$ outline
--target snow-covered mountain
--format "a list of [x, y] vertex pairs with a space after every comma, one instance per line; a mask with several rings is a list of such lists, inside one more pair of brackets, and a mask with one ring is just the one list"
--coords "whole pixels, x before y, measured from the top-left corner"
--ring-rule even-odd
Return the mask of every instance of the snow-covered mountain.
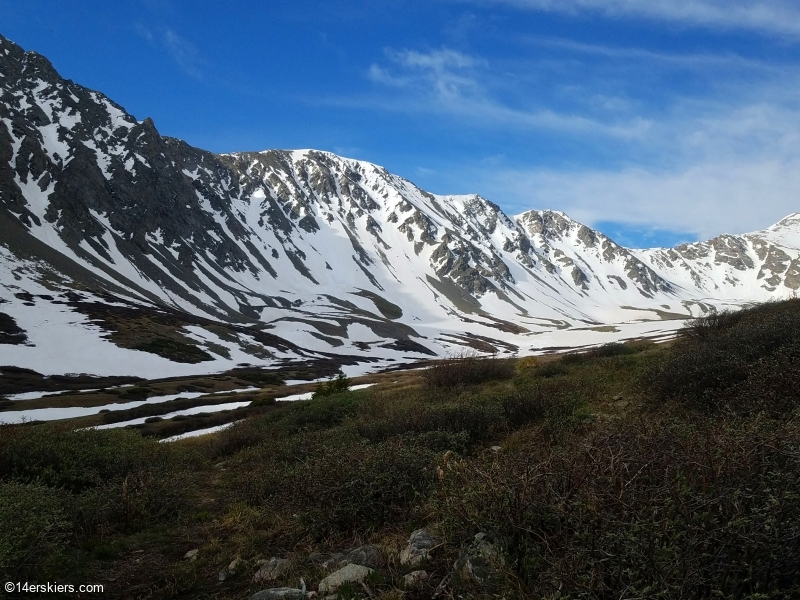
[[238, 364], [274, 364], [277, 360], [349, 355], [351, 361], [405, 360], [443, 354], [464, 345], [487, 351], [518, 352], [600, 343], [622, 337], [661, 334], [678, 328], [680, 319], [715, 308], [793, 295], [800, 286], [800, 214], [792, 215], [764, 231], [664, 249], [631, 250], [556, 211], [529, 211], [512, 218], [483, 197], [434, 195], [376, 165], [313, 150], [216, 155], [159, 134], [150, 118], [140, 122], [104, 95], [61, 78], [45, 58], [0, 39], [0, 362], [50, 373], [143, 374], [153, 376], [225, 369]]

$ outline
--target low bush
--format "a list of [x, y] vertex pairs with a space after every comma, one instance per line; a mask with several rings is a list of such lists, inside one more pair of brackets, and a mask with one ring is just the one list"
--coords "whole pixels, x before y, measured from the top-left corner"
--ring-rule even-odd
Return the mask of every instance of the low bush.
[[637, 351], [635, 348], [625, 344], [615, 342], [602, 345], [583, 352], [571, 353], [564, 355], [561, 360], [565, 365], [580, 364], [597, 358], [617, 356], [632, 354]]
[[474, 351], [467, 351], [436, 362], [423, 371], [423, 379], [429, 388], [439, 388], [452, 390], [496, 380], [512, 378], [516, 372], [516, 367], [513, 359], [493, 357], [482, 357]]
[[121, 429], [103, 430], [86, 429], [74, 431], [66, 426], [46, 425], [5, 427], [0, 442], [0, 479], [29, 483], [35, 483], [76, 493], [114, 481], [122, 481], [129, 473], [142, 469], [165, 469], [171, 459], [170, 449], [146, 440], [135, 433]]
[[68, 575], [75, 565], [68, 544], [72, 531], [68, 498], [62, 491], [41, 485], [12, 482], [0, 482], [0, 523], [2, 527], [0, 534], [0, 572], [9, 576], [13, 575], [18, 579], [35, 579], [37, 575], [46, 574], [54, 579], [60, 575]]
[[262, 421], [256, 418], [249, 418], [237, 422], [217, 433], [205, 448], [206, 454], [213, 459], [231, 456], [242, 450], [258, 445], [269, 435], [265, 430]]
[[534, 374], [540, 377], [545, 378], [555, 377], [566, 374], [568, 371], [567, 364], [560, 359], [541, 363], [534, 371]]
[[777, 425], [771, 420], [696, 420], [691, 424], [667, 415], [651, 416], [646, 420], [629, 419], [605, 426], [589, 436], [576, 435], [556, 445], [532, 443], [513, 451], [442, 464], [443, 480], [429, 508], [438, 515], [453, 543], [470, 539], [476, 531], [492, 532], [508, 557], [508, 588], [522, 597], [603, 598], [700, 598], [715, 594], [722, 598], [791, 598], [800, 594], [800, 545], [797, 541], [800, 519], [800, 426], [795, 422]]
[[309, 431], [327, 429], [340, 424], [345, 419], [355, 414], [362, 397], [357, 393], [347, 391], [334, 395], [324, 396], [308, 401], [296, 402], [278, 413], [274, 417], [277, 430], [291, 435], [301, 431]]
[[329, 536], [367, 535], [372, 529], [402, 522], [409, 517], [420, 496], [425, 494], [433, 481], [433, 452], [426, 448], [410, 444], [398, 438], [375, 444], [359, 441], [347, 430], [338, 429], [324, 434], [301, 434], [248, 458], [248, 474], [238, 483], [240, 497], [249, 504], [282, 514], [289, 512], [299, 516], [299, 537], [310, 536], [319, 541]]
[[502, 417], [498, 402], [491, 402], [479, 397], [464, 396], [437, 402], [423, 397], [413, 404], [405, 403], [390, 404], [387, 397], [378, 397], [372, 402], [381, 404], [361, 413], [356, 420], [356, 429], [361, 436], [373, 442], [381, 442], [396, 436], [442, 433], [462, 436], [470, 445], [484, 441], [493, 436], [502, 424]]
[[795, 409], [800, 401], [800, 371], [796, 368], [800, 360], [800, 300], [789, 300], [759, 306], [733, 313], [712, 314], [695, 320], [681, 339], [673, 345], [665, 358], [642, 378], [642, 385], [648, 389], [656, 401], [677, 400], [702, 410], [732, 410], [741, 414], [752, 412], [765, 412], [774, 416], [780, 416]]
[[596, 399], [597, 389], [591, 382], [578, 379], [557, 378], [559, 379], [544, 379], [517, 386], [513, 393], [504, 399], [502, 403], [503, 414], [511, 429], [517, 429], [526, 425], [546, 420], [551, 427], [559, 428], [581, 419], [581, 408]]
[[351, 384], [350, 380], [341, 370], [336, 377], [329, 379], [329, 381], [319, 384], [312, 395], [312, 399], [317, 399], [342, 393], [348, 391]]
[[73, 572], [84, 544], [97, 537], [136, 532], [159, 523], [170, 522], [183, 512], [187, 495], [187, 465], [177, 457], [172, 448], [142, 438], [134, 432], [118, 430], [71, 430], [63, 426], [46, 424], [4, 427], [0, 443], [0, 523], [4, 524], [0, 537], [0, 568], [10, 569], [7, 573], [40, 579]]

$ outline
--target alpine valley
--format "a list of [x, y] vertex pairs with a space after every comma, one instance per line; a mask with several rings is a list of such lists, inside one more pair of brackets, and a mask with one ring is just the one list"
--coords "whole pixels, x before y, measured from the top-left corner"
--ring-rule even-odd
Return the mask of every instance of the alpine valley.
[[631, 250], [560, 212], [534, 209], [511, 218], [482, 196], [434, 195], [374, 164], [313, 150], [213, 154], [159, 134], [152, 119], [137, 120], [107, 97], [60, 77], [47, 59], [0, 38], [0, 363], [45, 374], [129, 375], [152, 378], [224, 371], [245, 365], [277, 366], [294, 361], [334, 360], [357, 372], [473, 349], [483, 352], [530, 354], [633, 338], [669, 336], [689, 317], [716, 310], [795, 295], [800, 285], [800, 213], [791, 215], [766, 230], [663, 249]]

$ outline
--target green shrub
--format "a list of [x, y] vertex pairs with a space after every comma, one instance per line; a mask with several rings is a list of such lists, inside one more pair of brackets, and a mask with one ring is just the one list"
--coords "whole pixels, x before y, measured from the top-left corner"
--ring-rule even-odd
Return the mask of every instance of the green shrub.
[[513, 378], [517, 370], [514, 359], [491, 357], [481, 357], [477, 352], [466, 352], [438, 361], [423, 371], [423, 379], [429, 388], [439, 388], [447, 390], [452, 390], [496, 380]]
[[581, 364], [597, 358], [617, 356], [632, 354], [636, 352], [635, 348], [625, 344], [615, 342], [604, 344], [598, 347], [582, 352], [570, 353], [563, 356], [561, 360], [564, 365]]
[[113, 481], [120, 481], [132, 472], [142, 469], [164, 468], [171, 459], [171, 453], [169, 448], [144, 439], [136, 433], [119, 429], [102, 430], [86, 429], [73, 431], [69, 427], [56, 424], [46, 424], [33, 426], [6, 426], [0, 439], [0, 480], [14, 480], [24, 483], [37, 483], [78, 493], [84, 490]]
[[256, 418], [248, 418], [237, 422], [217, 433], [206, 448], [206, 453], [212, 460], [233, 455], [243, 450], [260, 444], [269, 434], [264, 428], [262, 421]]
[[517, 429], [528, 424], [547, 420], [551, 426], [561, 427], [570, 423], [581, 417], [581, 408], [587, 405], [596, 398], [597, 388], [590, 382], [580, 379], [557, 378], [534, 381], [517, 386], [513, 393], [504, 399], [502, 405], [503, 414], [511, 429]]
[[341, 370], [336, 377], [329, 379], [329, 381], [319, 384], [312, 395], [312, 399], [317, 399], [342, 393], [348, 391], [351, 384], [350, 380]]
[[800, 520], [800, 425], [795, 422], [777, 425], [774, 420], [697, 420], [690, 424], [666, 415], [652, 415], [647, 419], [633, 418], [611, 424], [589, 436], [573, 436], [556, 445], [531, 443], [512, 451], [442, 464], [443, 480], [430, 506], [454, 544], [470, 539], [476, 531], [492, 532], [508, 559], [509, 590], [523, 590], [522, 597], [603, 598], [697, 598], [717, 595], [722, 598], [793, 598], [800, 594], [800, 546], [797, 542]]
[[38, 579], [69, 574], [74, 565], [68, 544], [72, 531], [69, 512], [68, 499], [62, 491], [40, 485], [11, 482], [0, 482], [0, 522], [2, 529], [0, 533], [0, 572], [13, 580]]
[[486, 440], [493, 434], [502, 420], [498, 406], [475, 398], [462, 398], [457, 401], [450, 401], [442, 403], [426, 402], [417, 403], [412, 406], [401, 404], [395, 407], [387, 406], [380, 413], [364, 414], [356, 421], [356, 429], [361, 436], [373, 442], [381, 442], [394, 436], [427, 434], [436, 432], [463, 435], [465, 440], [472, 444]]
[[358, 441], [348, 429], [339, 429], [321, 434], [300, 434], [279, 443], [269, 441], [248, 459], [246, 475], [237, 478], [237, 487], [243, 501], [279, 514], [296, 514], [300, 528], [299, 537], [311, 536], [319, 541], [329, 536], [367, 535], [373, 529], [403, 522], [410, 515], [421, 495], [426, 493], [433, 480], [433, 452], [426, 448], [409, 444], [398, 438], [375, 444]]
[[[146, 387], [132, 386], [134, 387], [124, 388], [119, 391], [120, 398], [126, 400], [138, 401], [147, 399], [149, 396], [154, 394], [153, 390]], [[112, 392], [117, 392], [117, 390], [112, 390]]]
[[568, 373], [568, 369], [566, 364], [562, 359], [556, 360], [545, 362], [541, 362], [537, 368], [532, 372], [537, 376], [544, 378], [556, 377]]
[[180, 514], [186, 493], [186, 468], [176, 457], [172, 448], [143, 438], [135, 432], [116, 429], [108, 430], [71, 430], [64, 426], [46, 425], [5, 427], [0, 442], [0, 481], [44, 487], [55, 490], [65, 498], [77, 538], [90, 536], [100, 530], [135, 530]]
[[286, 408], [280, 416], [278, 422], [279, 428], [291, 434], [301, 431], [306, 431], [327, 429], [337, 426], [345, 419], [355, 414], [361, 399], [359, 393], [345, 392], [331, 396], [326, 396], [306, 402], [297, 402]]
[[800, 360], [800, 299], [771, 303], [732, 313], [714, 314], [697, 319], [688, 327], [684, 336], [673, 345], [666, 357], [643, 377], [642, 383], [658, 401], [677, 400], [703, 410], [733, 410], [740, 413], [763, 411], [774, 416], [783, 415], [795, 409], [800, 401], [800, 371], [796, 368]]

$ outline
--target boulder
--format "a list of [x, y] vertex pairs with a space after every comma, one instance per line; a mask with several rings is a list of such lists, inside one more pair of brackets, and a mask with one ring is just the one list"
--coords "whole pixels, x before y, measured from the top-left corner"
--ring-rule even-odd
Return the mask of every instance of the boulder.
[[320, 564], [327, 570], [339, 569], [349, 564], [354, 564], [374, 568], [378, 568], [384, 563], [383, 554], [378, 546], [372, 545], [366, 545], [336, 554], [325, 560]]
[[320, 582], [318, 589], [322, 593], [335, 592], [338, 588], [347, 583], [351, 583], [356, 584], [364, 582], [369, 575], [373, 572], [373, 569], [360, 565], [350, 564], [331, 574]]
[[440, 544], [442, 541], [434, 537], [426, 530], [423, 528], [415, 531], [410, 536], [408, 546], [403, 549], [400, 555], [400, 561], [402, 565], [417, 566], [423, 563], [427, 560], [432, 549]]
[[273, 581], [279, 578], [288, 571], [291, 565], [289, 560], [273, 557], [268, 560], [259, 561], [260, 569], [254, 574], [253, 581], [257, 583], [264, 581]]
[[491, 543], [485, 533], [477, 533], [474, 538], [473, 542], [463, 548], [458, 558], [454, 564], [454, 571], [467, 579], [479, 584], [486, 584], [506, 562], [501, 551], [495, 544]]

